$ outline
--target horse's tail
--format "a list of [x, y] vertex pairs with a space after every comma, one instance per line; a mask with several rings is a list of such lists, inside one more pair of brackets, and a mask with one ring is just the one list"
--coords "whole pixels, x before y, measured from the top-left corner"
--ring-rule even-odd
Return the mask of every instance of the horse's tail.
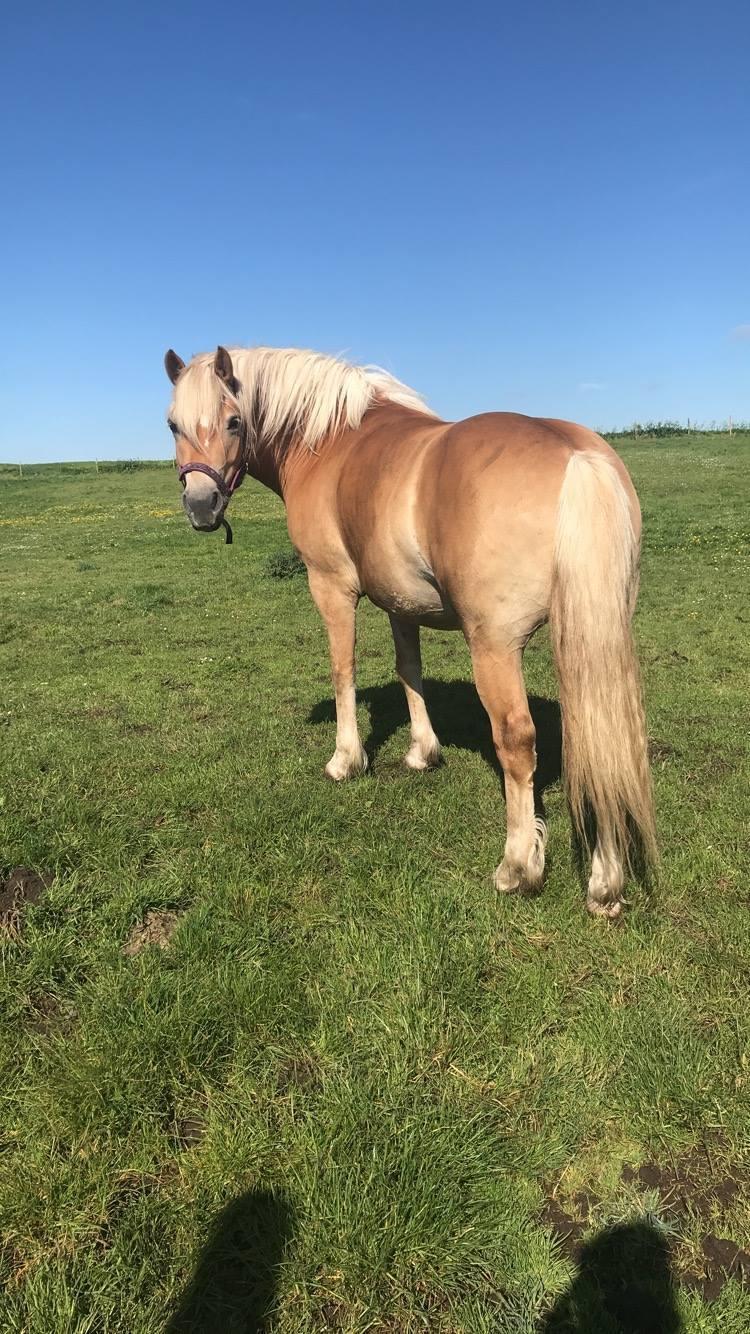
[[593, 811], [599, 837], [623, 862], [632, 864], [634, 852], [648, 863], [656, 860], [656, 836], [640, 675], [630, 624], [638, 589], [639, 539], [632, 519], [629, 496], [616, 470], [604, 455], [591, 451], [575, 451], [568, 462], [559, 499], [549, 620], [562, 704], [564, 766], [571, 813], [580, 834], [585, 838], [587, 812]]

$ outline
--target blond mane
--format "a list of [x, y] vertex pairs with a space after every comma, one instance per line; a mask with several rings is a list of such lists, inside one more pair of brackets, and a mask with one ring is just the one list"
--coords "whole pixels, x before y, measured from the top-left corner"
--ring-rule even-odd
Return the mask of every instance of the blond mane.
[[235, 396], [230, 395], [214, 371], [214, 353], [195, 356], [177, 380], [169, 413], [187, 437], [197, 442], [199, 425], [213, 432], [221, 426], [223, 406], [228, 399], [236, 404], [241, 419], [265, 442], [293, 442], [314, 451], [325, 438], [347, 427], [357, 429], [367, 409], [379, 400], [394, 403], [430, 417], [435, 417], [420, 395], [380, 368], [356, 366], [334, 357], [306, 350], [259, 347], [245, 348], [229, 348], [238, 388]]

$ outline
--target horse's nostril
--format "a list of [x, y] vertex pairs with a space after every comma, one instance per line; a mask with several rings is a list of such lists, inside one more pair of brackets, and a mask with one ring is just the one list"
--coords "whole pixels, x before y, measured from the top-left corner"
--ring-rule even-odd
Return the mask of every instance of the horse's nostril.
[[218, 490], [214, 490], [212, 494], [210, 503], [213, 510], [217, 510], [219, 506], [220, 502], [220, 498]]

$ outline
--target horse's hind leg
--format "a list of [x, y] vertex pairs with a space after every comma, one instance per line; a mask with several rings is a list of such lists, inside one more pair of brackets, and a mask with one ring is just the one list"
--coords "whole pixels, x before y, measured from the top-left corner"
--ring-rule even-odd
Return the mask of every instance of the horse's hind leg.
[[590, 913], [612, 919], [621, 915], [623, 903], [622, 894], [625, 878], [625, 871], [620, 857], [609, 841], [599, 835], [593, 852], [591, 875], [588, 885], [587, 898], [587, 908]]
[[507, 817], [507, 830], [504, 856], [494, 875], [495, 886], [503, 892], [538, 889], [543, 878], [546, 829], [543, 819], [535, 814], [533, 778], [536, 766], [535, 729], [529, 710], [521, 669], [521, 655], [519, 651], [492, 649], [471, 641], [470, 645], [476, 685], [482, 702], [490, 718], [495, 749], [504, 774]]
[[438, 764], [440, 759], [440, 745], [429, 718], [423, 692], [419, 625], [391, 615], [390, 620], [395, 645], [397, 674], [405, 692], [411, 721], [411, 744], [404, 761], [408, 767], [415, 770], [424, 770]]

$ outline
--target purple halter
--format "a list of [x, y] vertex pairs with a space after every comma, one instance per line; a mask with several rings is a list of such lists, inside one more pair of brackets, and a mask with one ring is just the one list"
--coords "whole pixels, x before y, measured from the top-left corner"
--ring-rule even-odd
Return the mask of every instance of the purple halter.
[[[198, 462], [191, 462], [179, 468], [178, 476], [184, 490], [186, 476], [192, 472], [199, 472], [203, 473], [211, 478], [224, 498], [226, 505], [235, 491], [239, 488], [247, 472], [246, 463], [241, 463], [228, 485], [220, 473], [209, 465]], [[232, 528], [224, 516], [221, 521], [225, 532], [225, 538], [226, 544], [231, 544], [233, 540]]]
[[211, 478], [227, 502], [242, 483], [246, 474], [246, 467], [243, 462], [235, 473], [229, 485], [221, 475], [221, 474], [209, 465], [198, 462], [192, 462], [179, 468], [178, 473], [179, 479], [184, 489], [186, 476], [192, 472], [201, 472]]

